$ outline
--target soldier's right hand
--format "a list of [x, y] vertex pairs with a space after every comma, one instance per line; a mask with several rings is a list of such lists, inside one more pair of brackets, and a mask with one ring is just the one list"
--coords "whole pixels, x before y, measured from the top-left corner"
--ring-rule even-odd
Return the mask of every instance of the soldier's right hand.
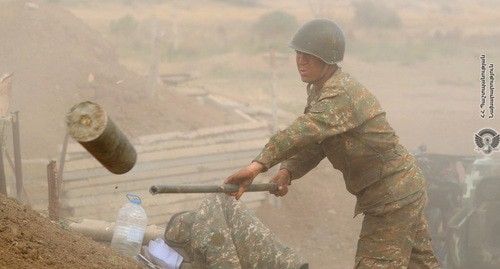
[[277, 184], [278, 188], [278, 190], [270, 193], [274, 194], [276, 197], [280, 197], [286, 195], [288, 191], [288, 187], [291, 183], [291, 176], [290, 172], [286, 169], [280, 169], [277, 174], [273, 177], [271, 181]]
[[251, 164], [235, 173], [227, 178], [224, 182], [224, 184], [235, 184], [239, 185], [238, 192], [227, 193], [232, 196], [235, 196], [236, 200], [239, 200], [248, 187], [251, 185], [254, 179], [263, 169], [263, 165], [257, 162], [252, 162]]

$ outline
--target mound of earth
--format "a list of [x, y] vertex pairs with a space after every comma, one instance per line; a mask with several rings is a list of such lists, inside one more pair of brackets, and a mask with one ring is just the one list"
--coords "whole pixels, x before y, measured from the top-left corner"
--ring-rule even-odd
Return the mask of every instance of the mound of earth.
[[0, 194], [0, 246], [0, 268], [36, 268], [40, 269], [53, 268], [68, 268], [77, 269], [92, 268], [141, 269], [140, 265], [133, 260], [122, 256], [110, 248], [100, 244], [88, 238], [63, 229], [35, 211], [21, 205], [17, 201]]
[[0, 74], [14, 73], [10, 111], [20, 111], [21, 147], [24, 158], [44, 158], [56, 156], [58, 145], [62, 143], [65, 133], [65, 116], [72, 106], [84, 101], [91, 101], [101, 104], [109, 116], [125, 134], [131, 138], [147, 134], [189, 130], [211, 126], [223, 125], [229, 120], [222, 109], [200, 104], [191, 98], [177, 93], [159, 84], [154, 98], [147, 98], [147, 79], [128, 70], [118, 62], [114, 47], [103, 35], [92, 29], [84, 22], [62, 7], [43, 2], [8, 1], [0, 3]]

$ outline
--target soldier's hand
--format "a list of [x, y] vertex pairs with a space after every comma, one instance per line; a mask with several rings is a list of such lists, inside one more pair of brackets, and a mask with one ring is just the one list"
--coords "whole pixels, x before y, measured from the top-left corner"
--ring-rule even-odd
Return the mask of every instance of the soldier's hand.
[[239, 185], [238, 192], [227, 193], [232, 196], [235, 196], [236, 200], [239, 200], [248, 187], [251, 185], [255, 177], [262, 171], [263, 165], [257, 162], [252, 162], [251, 164], [235, 173], [227, 178], [224, 182], [224, 184], [235, 184]]
[[274, 192], [270, 192], [273, 194], [277, 197], [280, 197], [286, 195], [288, 191], [288, 185], [290, 185], [291, 181], [291, 177], [290, 172], [286, 169], [280, 169], [277, 174], [273, 177], [271, 181], [277, 184], [278, 188], [279, 189]]

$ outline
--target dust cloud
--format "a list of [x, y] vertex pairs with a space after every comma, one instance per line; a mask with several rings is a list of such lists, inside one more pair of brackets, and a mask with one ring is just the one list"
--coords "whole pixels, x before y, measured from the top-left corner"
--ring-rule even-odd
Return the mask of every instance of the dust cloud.
[[[295, 68], [294, 53], [286, 46], [289, 39], [300, 24], [314, 17], [325, 17], [334, 20], [343, 28], [346, 39], [346, 56], [341, 65], [379, 98], [390, 122], [404, 145], [412, 151], [424, 143], [429, 153], [452, 155], [481, 156], [474, 143], [474, 134], [484, 127], [500, 130], [494, 99], [488, 95], [490, 87], [486, 88], [486, 99], [481, 96], [481, 56], [485, 59], [487, 69], [485, 84], [494, 85], [488, 74], [496, 72], [494, 64], [500, 60], [500, 52], [497, 45], [500, 41], [500, 1], [430, 0], [421, 1], [315, 0], [282, 0], [272, 1], [250, 0], [165, 0], [151, 1], [103, 0], [8, 1], [3, 0], [0, 4], [0, 74], [14, 73], [10, 111], [20, 111], [22, 151], [27, 166], [59, 158], [64, 135], [64, 116], [71, 106], [83, 100], [93, 100], [104, 105], [117, 124], [131, 138], [165, 132], [195, 130], [200, 128], [244, 121], [231, 110], [201, 102], [192, 95], [218, 94], [244, 107], [256, 107], [264, 111], [273, 111], [273, 104], [277, 105], [278, 119], [265, 112], [263, 117], [281, 129], [302, 112], [306, 97], [305, 86], [300, 80]], [[312, 268], [348, 268], [352, 265], [361, 218], [352, 219], [354, 198], [347, 194], [340, 174], [323, 162], [315, 171], [291, 186], [290, 193], [282, 199], [281, 208], [265, 204], [256, 213], [286, 243], [300, 252], [309, 260]], [[43, 178], [45, 171], [38, 168], [26, 171], [27, 177]], [[8, 143], [12, 138], [7, 130], [2, 136]], [[152, 80], [150, 74], [159, 77]]]

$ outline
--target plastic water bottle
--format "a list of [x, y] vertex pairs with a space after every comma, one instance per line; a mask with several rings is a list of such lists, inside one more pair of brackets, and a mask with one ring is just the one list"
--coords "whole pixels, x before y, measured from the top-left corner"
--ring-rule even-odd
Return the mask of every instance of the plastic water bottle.
[[111, 247], [123, 255], [129, 257], [136, 257], [140, 252], [147, 223], [147, 216], [145, 211], [141, 205], [141, 199], [139, 196], [132, 194], [127, 194], [128, 202], [120, 209], [116, 220], [116, 224], [111, 243]]

